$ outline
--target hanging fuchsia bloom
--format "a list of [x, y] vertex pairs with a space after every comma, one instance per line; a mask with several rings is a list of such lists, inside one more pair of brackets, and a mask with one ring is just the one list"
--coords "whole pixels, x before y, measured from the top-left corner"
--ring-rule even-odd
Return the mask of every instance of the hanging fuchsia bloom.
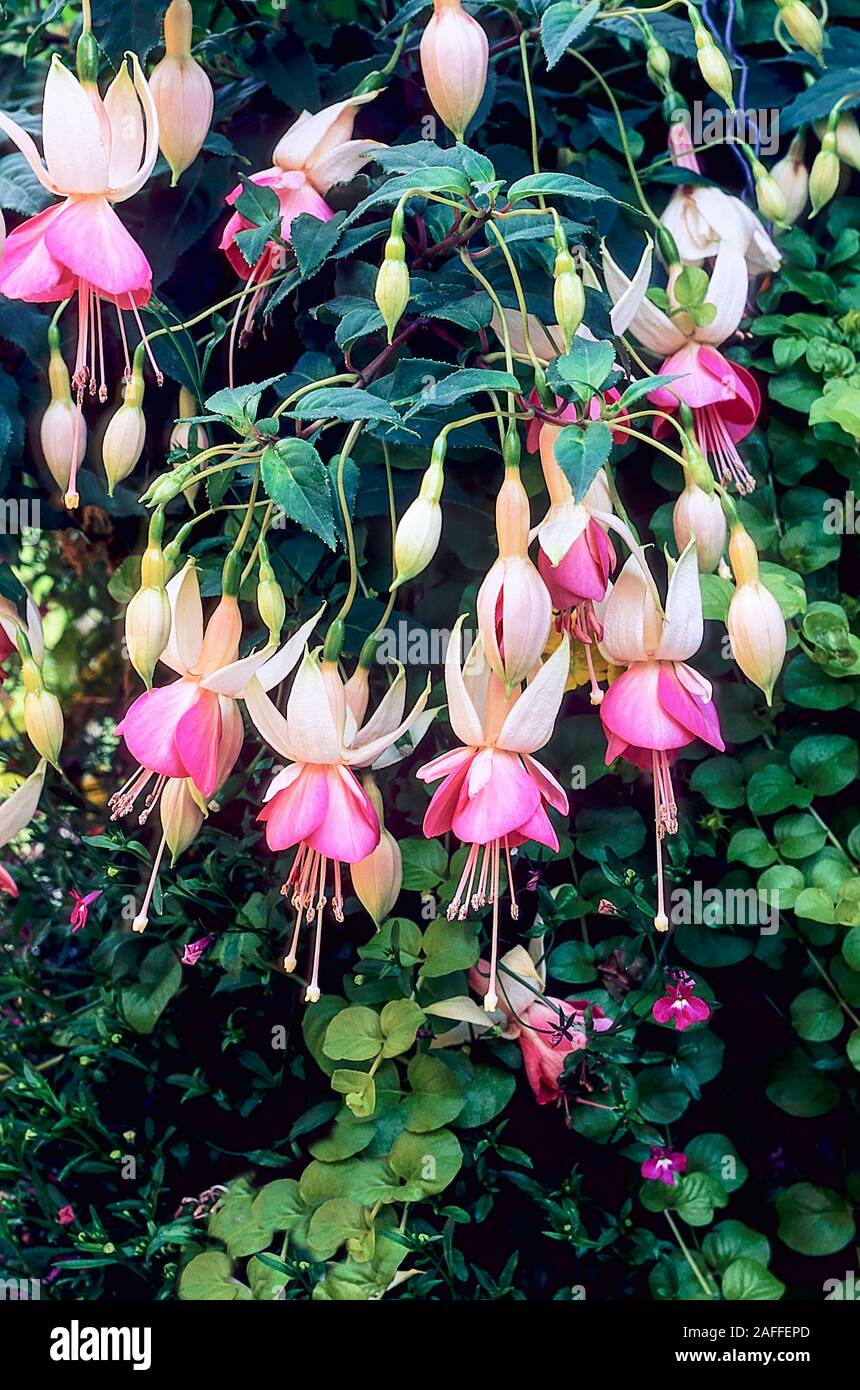
[[[734, 482], [741, 493], [753, 492], [756, 483], [742, 462], [736, 446], [752, 431], [761, 410], [761, 396], [753, 376], [743, 367], [727, 359], [716, 349], [735, 333], [744, 314], [748, 284], [745, 260], [738, 247], [728, 241], [720, 241], [706, 300], [717, 309], [714, 318], [706, 325], [694, 325], [687, 315], [677, 309], [672, 318], [645, 297], [650, 278], [652, 247], [648, 245], [633, 280], [626, 277], [604, 247], [603, 262], [607, 288], [613, 300], [612, 323], [616, 333], [625, 333], [629, 327], [644, 349], [663, 359], [659, 373], [679, 378], [652, 393], [648, 399], [666, 413], [674, 414], [682, 401], [692, 409], [697, 440], [715, 466], [722, 482]], [[659, 439], [673, 430], [669, 422], [657, 418], [652, 430]]]
[[701, 648], [703, 621], [695, 542], [690, 543], [671, 573], [663, 618], [657, 605], [653, 580], [634, 555], [627, 560], [603, 611], [604, 635], [599, 649], [611, 664], [627, 666], [627, 670], [609, 687], [599, 711], [608, 742], [606, 764], [620, 757], [653, 774], [657, 842], [658, 930], [668, 929], [664, 905], [661, 843], [665, 834], [677, 833], [677, 811], [669, 763], [674, 753], [699, 738], [721, 752], [724, 748], [710, 683], [685, 663]]
[[[384, 147], [376, 140], [351, 138], [358, 108], [375, 99], [379, 92], [370, 92], [341, 101], [314, 114], [303, 111], [274, 148], [272, 167], [249, 176], [251, 182], [274, 189], [279, 203], [282, 239], [289, 243], [292, 220], [304, 212], [325, 222], [335, 214], [324, 198], [333, 185], [350, 181], [365, 164], [372, 151]], [[235, 239], [237, 233], [254, 225], [238, 212], [234, 212], [226, 224], [219, 244], [236, 272], [248, 281], [264, 282], [277, 267], [281, 250], [276, 243], [270, 243], [253, 266], [248, 263]], [[231, 207], [241, 197], [244, 187], [240, 182], [225, 199]]]
[[[520, 1048], [527, 1078], [538, 1104], [542, 1105], [562, 1099], [564, 1093], [560, 1084], [568, 1055], [587, 1049], [589, 1037], [589, 1009], [591, 1031], [598, 1033], [611, 1029], [612, 1021], [600, 1007], [585, 1000], [564, 1000], [543, 994], [544, 972], [536, 970], [527, 953], [520, 946], [502, 956], [498, 980], [503, 995], [496, 1005], [507, 1023], [501, 1035], [516, 1040]], [[472, 989], [486, 1000], [492, 977], [491, 964], [482, 958], [470, 972], [469, 981]]]
[[355, 864], [375, 851], [382, 831], [374, 805], [353, 770], [372, 766], [414, 725], [426, 706], [430, 681], [408, 715], [404, 716], [406, 683], [402, 666], [373, 715], [365, 723], [366, 699], [354, 682], [343, 683], [335, 660], [319, 660], [318, 654], [306, 651], [289, 696], [286, 720], [267, 697], [259, 680], [251, 680], [244, 696], [247, 709], [262, 737], [290, 763], [270, 783], [259, 819], [265, 823], [267, 846], [275, 852], [298, 846], [289, 876], [280, 890], [296, 909], [295, 929], [284, 967], [290, 973], [296, 968], [299, 933], [303, 919], [316, 923], [312, 975], [304, 998], [315, 1003], [320, 994], [318, 981], [323, 910], [329, 900], [326, 895], [330, 860], [333, 872], [332, 910], [336, 921], [343, 921], [342, 864]]
[[449, 918], [466, 917], [470, 904], [475, 910], [489, 902], [493, 909], [491, 972], [485, 1005], [490, 1012], [497, 1004], [495, 978], [497, 951], [501, 860], [504, 855], [513, 918], [518, 916], [511, 863], [511, 850], [530, 839], [557, 851], [559, 842], [545, 809], [550, 805], [565, 815], [569, 806], [564, 790], [548, 770], [532, 756], [550, 740], [569, 671], [569, 644], [566, 637], [525, 688], [506, 693], [504, 681], [488, 668], [479, 640], [472, 648], [461, 671], [459, 654], [462, 617], [456, 624], [447, 649], [445, 675], [450, 723], [462, 745], [422, 766], [416, 774], [421, 781], [434, 782], [444, 778], [431, 799], [422, 826], [427, 837], [453, 832], [470, 849], [461, 879], [448, 910]]
[[72, 889], [69, 896], [73, 899], [73, 905], [69, 920], [75, 934], [86, 926], [89, 908], [102, 894], [102, 890], [93, 890], [84, 895], [80, 895], [76, 890]]
[[18, 896], [19, 892], [17, 885], [11, 875], [5, 867], [0, 864], [0, 892], [14, 898]]
[[202, 937], [185, 945], [181, 959], [181, 964], [193, 966], [197, 964], [211, 943], [214, 938], [214, 934], [208, 933]]
[[496, 502], [496, 525], [500, 555], [485, 576], [478, 593], [476, 607], [483, 649], [490, 666], [509, 692], [537, 668], [551, 628], [552, 604], [545, 584], [528, 554], [529, 538], [529, 499], [517, 468], [507, 468]]
[[676, 983], [666, 983], [666, 996], [656, 1000], [652, 1009], [652, 1016], [657, 1023], [672, 1023], [677, 1031], [682, 1031], [694, 1024], [709, 1019], [711, 1011], [709, 1005], [702, 999], [694, 995], [696, 981], [684, 971], [672, 971]]
[[[675, 189], [660, 219], [673, 237], [682, 261], [692, 265], [701, 265], [704, 260], [716, 256], [723, 242], [732, 242], [745, 258], [748, 275], [778, 271], [782, 257], [756, 213], [739, 199], [715, 187], [689, 184]], [[670, 128], [669, 149], [674, 165], [697, 173], [701, 171], [686, 125], [678, 122]]]
[[678, 1174], [683, 1174], [686, 1168], [687, 1160], [686, 1155], [681, 1152], [676, 1152], [664, 1147], [651, 1147], [649, 1158], [644, 1161], [641, 1166], [641, 1173], [642, 1177], [649, 1180], [658, 1181], [670, 1186], [676, 1185]]

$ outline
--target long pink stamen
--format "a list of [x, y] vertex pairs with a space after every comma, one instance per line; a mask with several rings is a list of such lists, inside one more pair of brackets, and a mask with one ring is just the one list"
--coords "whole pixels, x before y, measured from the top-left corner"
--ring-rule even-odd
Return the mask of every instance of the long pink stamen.
[[163, 385], [164, 379], [163, 374], [157, 364], [141, 320], [138, 309], [131, 294], [129, 294], [129, 304], [134, 316], [146, 354], [152, 367], [156, 382], [159, 387]]

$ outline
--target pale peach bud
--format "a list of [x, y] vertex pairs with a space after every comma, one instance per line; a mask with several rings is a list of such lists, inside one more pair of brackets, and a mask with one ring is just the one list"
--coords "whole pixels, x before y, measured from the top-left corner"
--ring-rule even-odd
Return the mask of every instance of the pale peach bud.
[[87, 430], [82, 411], [72, 400], [70, 376], [60, 349], [59, 329], [53, 323], [47, 332], [50, 350], [48, 371], [51, 399], [40, 424], [40, 440], [45, 460], [52, 477], [64, 494], [67, 507], [78, 506], [76, 475], [86, 450]]
[[29, 656], [22, 661], [22, 673], [25, 690], [23, 705], [24, 726], [31, 743], [40, 756], [56, 766], [58, 762], [63, 740], [64, 726], [61, 706], [56, 696], [45, 688], [40, 669]]
[[785, 212], [783, 218], [784, 224], [793, 225], [801, 215], [808, 201], [809, 175], [805, 162], [805, 136], [801, 131], [793, 139], [786, 155], [771, 168], [771, 176], [779, 188], [785, 200]]
[[529, 500], [517, 469], [508, 469], [497, 499], [496, 516], [499, 556], [484, 579], [477, 596], [477, 617], [484, 653], [491, 668], [504, 682], [508, 693], [538, 666], [549, 634], [552, 618], [552, 604], [546, 585], [528, 554], [529, 524]]
[[[194, 444], [197, 452], [203, 452], [211, 446], [209, 436], [204, 425], [190, 425], [186, 421], [198, 413], [198, 403], [194, 395], [184, 387], [180, 387], [178, 410], [178, 421], [174, 426], [169, 439], [169, 451], [188, 450], [194, 430]], [[182, 491], [185, 498], [193, 511], [200, 484], [196, 482]], [[179, 461], [173, 466], [177, 468], [183, 466], [183, 461]]]
[[816, 58], [819, 63], [824, 66], [823, 56], [824, 32], [817, 17], [802, 0], [777, 0], [780, 18], [791, 36], [802, 49]]
[[742, 671], [765, 695], [768, 705], [772, 702], [773, 687], [782, 668], [786, 651], [786, 625], [777, 601], [759, 578], [740, 585], [731, 599], [727, 620], [727, 628], [735, 661]]
[[155, 667], [169, 640], [171, 628], [171, 613], [170, 604], [165, 587], [140, 587], [130, 601], [126, 610], [125, 623], [126, 646], [131, 663], [149, 689], [151, 686]]
[[150, 76], [149, 84], [157, 111], [160, 148], [172, 171], [172, 187], [199, 154], [211, 124], [214, 105], [214, 96], [211, 82], [205, 71], [191, 55], [192, 7], [188, 0], [172, 0], [165, 15], [165, 55]]
[[823, 137], [820, 149], [813, 162], [809, 180], [809, 193], [812, 206], [811, 217], [815, 217], [820, 210], [833, 198], [838, 186], [840, 174], [840, 163], [836, 152], [837, 144], [835, 131], [828, 129]]
[[108, 494], [112, 496], [117, 485], [133, 471], [142, 453], [146, 436], [146, 422], [142, 406], [144, 387], [142, 367], [142, 354], [138, 361], [139, 349], [136, 353], [131, 377], [124, 390], [123, 404], [119, 407], [109, 421], [102, 443], [102, 459], [108, 485]]
[[697, 51], [697, 62], [704, 81], [713, 91], [723, 99], [731, 111], [735, 110], [732, 73], [727, 59], [715, 42], [712, 35], [699, 18], [695, 9], [691, 9], [689, 13], [694, 26], [694, 34]]
[[410, 504], [397, 525], [394, 543], [395, 578], [392, 589], [414, 578], [423, 571], [435, 555], [441, 535], [443, 517], [440, 500], [444, 482], [443, 464], [439, 461], [433, 459], [423, 475], [418, 497]]
[[715, 493], [710, 496], [688, 474], [685, 487], [676, 502], [673, 513], [673, 529], [679, 552], [683, 553], [691, 538], [695, 538], [697, 561], [700, 572], [711, 573], [716, 569], [726, 545], [727, 529], [724, 513], [719, 498]]
[[168, 847], [171, 852], [173, 864], [195, 839], [205, 819], [205, 813], [195, 798], [192, 783], [187, 779], [171, 778], [166, 781], [160, 800], [160, 813], [162, 826]]
[[390, 913], [399, 895], [402, 884], [402, 856], [399, 846], [393, 837], [384, 827], [382, 798], [372, 774], [366, 774], [362, 779], [363, 786], [376, 812], [381, 828], [380, 840], [375, 849], [363, 859], [351, 865], [351, 874], [354, 891], [378, 928]]
[[464, 10], [459, 0], [434, 0], [434, 13], [423, 34], [420, 46], [421, 66], [428, 95], [436, 112], [458, 141], [462, 141], [468, 126], [479, 106], [485, 89], [488, 63], [488, 39], [481, 25]]

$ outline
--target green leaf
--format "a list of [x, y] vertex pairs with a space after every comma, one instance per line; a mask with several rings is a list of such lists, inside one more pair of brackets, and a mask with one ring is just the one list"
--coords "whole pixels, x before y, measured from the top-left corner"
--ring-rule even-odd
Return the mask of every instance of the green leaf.
[[466, 1101], [466, 1089], [449, 1066], [442, 1061], [426, 1054], [419, 1054], [410, 1061], [407, 1074], [412, 1093], [406, 1096], [403, 1102], [407, 1130], [413, 1133], [423, 1133], [437, 1129], [456, 1119], [462, 1111]]
[[598, 973], [593, 963], [594, 959], [594, 949], [583, 942], [570, 941], [564, 943], [552, 951], [547, 962], [548, 971], [552, 977], [565, 983], [580, 984], [588, 984], [598, 978]]
[[834, 795], [849, 785], [856, 777], [860, 768], [860, 755], [855, 741], [844, 735], [826, 735], [816, 734], [801, 740], [791, 751], [790, 764], [797, 777], [807, 784], [816, 795], [827, 796]]
[[766, 1266], [770, 1258], [770, 1244], [766, 1237], [753, 1230], [740, 1221], [729, 1219], [720, 1222], [705, 1236], [702, 1245], [703, 1252], [710, 1265], [719, 1272], [723, 1272], [732, 1263], [742, 1257], [748, 1258]]
[[283, 511], [286, 516], [321, 539], [333, 550], [336, 545], [336, 533], [332, 498], [328, 472], [316, 449], [309, 441], [296, 438], [284, 438], [264, 450], [261, 463], [262, 481], [268, 495]]
[[804, 814], [782, 817], [775, 822], [774, 829], [777, 844], [781, 857], [792, 859], [802, 859], [818, 852], [824, 845], [826, 838], [826, 832], [811, 815]]
[[815, 82], [791, 101], [780, 111], [780, 129], [787, 132], [818, 120], [826, 120], [833, 110], [836, 102], [842, 100], [842, 109], [848, 109], [860, 103], [860, 67], [844, 67], [831, 69], [816, 77]]
[[263, 391], [283, 379], [285, 374], [281, 373], [261, 382], [250, 383], [239, 387], [225, 387], [205, 400], [205, 409], [214, 414], [224, 417], [238, 433], [245, 434], [256, 419], [257, 410]]
[[735, 1146], [727, 1136], [717, 1133], [707, 1133], [696, 1136], [686, 1147], [687, 1173], [703, 1172], [720, 1182], [727, 1192], [733, 1192], [743, 1185], [748, 1176], [748, 1169], [738, 1155]]
[[468, 922], [450, 921], [441, 916], [429, 925], [424, 935], [425, 962], [421, 969], [421, 976], [427, 978], [437, 978], [458, 970], [469, 969], [477, 961], [479, 953], [478, 939], [472, 926]]
[[223, 1251], [211, 1250], [197, 1255], [184, 1267], [179, 1282], [179, 1298], [186, 1301], [224, 1301], [251, 1300], [251, 1290], [232, 1278], [232, 1262]]
[[539, 194], [548, 195], [562, 195], [591, 201], [602, 200], [617, 202], [605, 189], [575, 176], [562, 173], [539, 173], [529, 175], [518, 180], [510, 186], [508, 193], [510, 201], [514, 202], [527, 198], [536, 198]]
[[337, 1060], [360, 1061], [374, 1059], [382, 1049], [383, 1039], [379, 1017], [374, 1010], [364, 1006], [351, 1006], [337, 1014], [328, 1025], [322, 1050], [327, 1057]]
[[704, 1172], [687, 1172], [679, 1178], [676, 1188], [675, 1208], [679, 1216], [691, 1226], [701, 1226], [709, 1224], [712, 1220], [715, 1209], [725, 1207], [729, 1200], [724, 1186], [720, 1181]]
[[442, 844], [438, 839], [431, 840], [415, 837], [409, 837], [399, 841], [403, 867], [402, 886], [406, 891], [424, 892], [433, 891], [446, 875], [448, 863], [448, 857]]
[[751, 812], [756, 815], [769, 815], [777, 813], [797, 804], [796, 798], [799, 789], [795, 780], [788, 768], [776, 762], [769, 762], [754, 772], [750, 777], [747, 790], [747, 800]]
[[138, 982], [121, 990], [121, 1008], [126, 1021], [137, 1032], [144, 1035], [152, 1033], [162, 1013], [179, 989], [182, 981], [182, 969], [177, 954], [171, 945], [164, 943], [150, 950], [144, 958], [140, 969]]
[[581, 395], [589, 397], [601, 388], [612, 370], [615, 360], [615, 345], [608, 341], [593, 341], [575, 336], [571, 344], [570, 351], [553, 360], [550, 372], [563, 382], [575, 387], [585, 388]]
[[379, 1018], [379, 1025], [384, 1039], [383, 1052], [384, 1057], [393, 1057], [399, 1055], [412, 1046], [418, 1030], [425, 1021], [426, 1017], [422, 1009], [412, 1001], [407, 999], [389, 1001], [384, 1007]]
[[844, 1019], [839, 1005], [831, 995], [818, 988], [810, 988], [798, 995], [791, 1004], [791, 1019], [793, 1027], [800, 1037], [809, 1042], [824, 1042], [835, 1038], [842, 1030]]
[[722, 1281], [722, 1294], [725, 1299], [735, 1301], [772, 1301], [780, 1299], [785, 1291], [785, 1285], [772, 1274], [757, 1260], [742, 1256], [731, 1263], [724, 1273]]
[[468, 1080], [464, 1107], [460, 1112], [456, 1122], [458, 1128], [476, 1128], [486, 1125], [500, 1113], [513, 1097], [516, 1087], [516, 1079], [514, 1075], [495, 1066], [475, 1064]]
[[402, 1133], [395, 1142], [388, 1157], [388, 1165], [404, 1184], [398, 1194], [399, 1200], [418, 1201], [443, 1190], [454, 1179], [462, 1164], [462, 1151], [456, 1136], [447, 1128], [424, 1134]]
[[338, 1068], [332, 1073], [331, 1080], [332, 1089], [345, 1097], [345, 1102], [350, 1111], [358, 1118], [366, 1118], [374, 1113], [376, 1105], [376, 1090], [374, 1078], [369, 1073], [350, 1069]]
[[754, 827], [747, 827], [733, 834], [728, 846], [727, 859], [744, 863], [753, 868], [763, 868], [773, 863], [777, 856], [762, 830]]
[[305, 280], [315, 274], [327, 257], [336, 247], [342, 234], [345, 217], [345, 212], [338, 212], [326, 222], [304, 212], [292, 220], [290, 228], [290, 245], [295, 253], [302, 276]]
[[689, 309], [704, 304], [709, 285], [709, 279], [707, 273], [699, 267], [685, 265], [675, 281], [674, 290], [676, 301], [682, 308]]
[[855, 1223], [850, 1203], [836, 1191], [804, 1182], [789, 1187], [777, 1199], [778, 1235], [789, 1248], [803, 1255], [814, 1256], [830, 1255], [842, 1249], [855, 1238]]
[[484, 391], [519, 391], [520, 387], [516, 377], [504, 371], [488, 369], [465, 368], [453, 372], [439, 381], [432, 382], [423, 389], [409, 412], [409, 416], [426, 407], [445, 408], [463, 399]]
[[640, 813], [631, 807], [605, 807], [596, 811], [586, 807], [577, 813], [575, 824], [577, 849], [589, 859], [600, 860], [604, 858], [608, 847], [624, 860], [642, 848], [646, 839], [646, 828]]
[[582, 6], [570, 0], [559, 0], [546, 9], [541, 20], [540, 34], [548, 69], [552, 69], [564, 55], [565, 51], [583, 36], [600, 10], [600, 0], [591, 0]]

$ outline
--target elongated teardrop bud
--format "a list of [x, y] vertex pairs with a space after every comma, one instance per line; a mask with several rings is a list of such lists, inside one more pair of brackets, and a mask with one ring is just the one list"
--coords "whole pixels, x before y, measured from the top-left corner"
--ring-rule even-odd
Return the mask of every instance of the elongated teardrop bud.
[[802, 49], [817, 59], [821, 66], [825, 66], [823, 57], [824, 33], [821, 23], [809, 7], [801, 0], [776, 0], [778, 8], [778, 16], [777, 23], [780, 19], [791, 36]]
[[710, 89], [722, 98], [731, 111], [735, 110], [732, 75], [727, 59], [715, 42], [709, 30], [703, 23], [694, 7], [690, 6], [688, 12], [692, 21], [697, 52], [697, 62], [703, 79]]
[[423, 77], [431, 103], [442, 121], [460, 143], [482, 99], [486, 83], [489, 50], [487, 36], [480, 24], [462, 8], [461, 0], [434, 0], [434, 12], [421, 39], [420, 54]]
[[193, 16], [190, 0], [172, 0], [164, 19], [165, 55], [150, 75], [149, 84], [158, 114], [159, 146], [172, 171], [171, 186], [175, 186], [180, 176], [198, 156], [211, 124], [214, 105], [214, 94], [210, 79], [202, 67], [191, 55], [191, 43]]
[[259, 544], [259, 577], [256, 596], [257, 605], [260, 616], [269, 631], [269, 636], [271, 644], [277, 644], [285, 620], [286, 610], [285, 598], [282, 589], [275, 576], [265, 539], [261, 538]]
[[108, 485], [108, 494], [112, 496], [117, 485], [133, 471], [142, 453], [146, 436], [146, 422], [142, 406], [144, 391], [143, 363], [144, 359], [144, 349], [142, 343], [135, 351], [131, 377], [124, 389], [123, 403], [115, 412], [108, 424], [102, 444], [102, 458]]
[[727, 619], [727, 627], [734, 659], [741, 670], [765, 695], [768, 705], [772, 703], [773, 688], [783, 665], [787, 643], [785, 622], [777, 601], [760, 579], [758, 556], [754, 542], [740, 522], [734, 505], [725, 493], [721, 496], [730, 525], [729, 558], [737, 586], [730, 603]]
[[388, 344], [392, 342], [395, 330], [406, 308], [410, 295], [410, 278], [405, 256], [405, 245], [402, 233], [403, 225], [403, 210], [398, 206], [392, 219], [391, 233], [386, 242], [383, 261], [378, 272], [375, 288], [375, 299], [386, 326]]
[[51, 399], [40, 424], [40, 440], [45, 460], [52, 478], [64, 494], [66, 506], [77, 507], [79, 499], [75, 477], [85, 455], [87, 441], [87, 428], [81, 409], [72, 399], [69, 372], [60, 350], [59, 330], [52, 324], [48, 333], [50, 354], [48, 371]]
[[805, 134], [799, 131], [792, 140], [786, 155], [771, 168], [771, 176], [785, 199], [785, 212], [782, 220], [788, 226], [793, 225], [801, 215], [808, 201], [809, 185], [809, 174], [805, 162]]
[[430, 463], [422, 478], [418, 496], [410, 505], [401, 518], [396, 529], [394, 548], [395, 579], [392, 585], [392, 590], [414, 578], [424, 570], [434, 556], [440, 540], [442, 525], [442, 512], [440, 501], [444, 483], [444, 461], [448, 439], [441, 433], [434, 442]]
[[141, 586], [128, 604], [125, 621], [126, 649], [133, 666], [149, 690], [156, 665], [169, 640], [172, 622], [170, 605], [166, 590], [167, 566], [162, 548], [164, 521], [163, 509], [158, 509], [151, 517], [147, 547], [141, 560]]
[[565, 351], [569, 352], [571, 343], [582, 321], [585, 310], [585, 292], [582, 280], [577, 272], [572, 256], [566, 247], [557, 252], [554, 269], [553, 307], [556, 320], [561, 330], [564, 340]]
[[815, 217], [820, 210], [832, 199], [838, 187], [840, 172], [840, 166], [837, 151], [836, 123], [839, 117], [831, 116], [827, 129], [822, 139], [821, 147], [813, 162], [809, 179], [809, 193], [812, 206], [811, 217]]
[[31, 743], [40, 756], [55, 766], [59, 766], [59, 757], [63, 742], [64, 726], [62, 711], [58, 698], [45, 687], [41, 667], [34, 659], [30, 645], [25, 633], [19, 628], [17, 634], [17, 646], [22, 659], [22, 677], [25, 691], [23, 705], [24, 726]]

